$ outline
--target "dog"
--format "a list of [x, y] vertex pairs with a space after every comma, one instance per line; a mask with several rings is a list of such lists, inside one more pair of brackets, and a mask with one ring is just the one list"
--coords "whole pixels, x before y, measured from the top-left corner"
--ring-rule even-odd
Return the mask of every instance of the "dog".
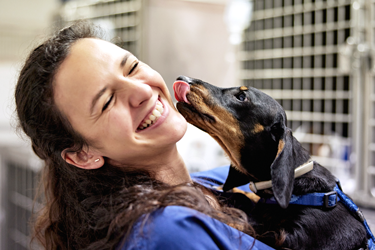
[[[271, 186], [262, 190], [258, 190], [257, 194], [260, 198], [251, 214], [251, 222], [257, 234], [257, 238], [267, 244], [277, 249], [310, 249], [329, 250], [338, 249], [342, 250], [363, 249], [368, 249], [368, 239], [364, 225], [339, 201], [336, 206], [319, 207], [289, 204], [293, 197], [313, 193], [330, 193], [337, 185], [337, 180], [328, 170], [316, 162], [311, 162], [310, 155], [293, 136], [291, 130], [286, 125], [287, 119], [286, 114], [281, 105], [268, 95], [252, 87], [219, 88], [198, 79], [180, 76], [174, 84], [175, 96], [178, 102], [176, 106], [178, 110], [188, 122], [211, 135], [220, 145], [232, 161], [227, 179], [223, 187], [224, 192], [243, 184], [272, 180]], [[295, 179], [295, 168], [309, 164], [312, 170]], [[267, 203], [262, 201], [274, 199], [276, 205]]]

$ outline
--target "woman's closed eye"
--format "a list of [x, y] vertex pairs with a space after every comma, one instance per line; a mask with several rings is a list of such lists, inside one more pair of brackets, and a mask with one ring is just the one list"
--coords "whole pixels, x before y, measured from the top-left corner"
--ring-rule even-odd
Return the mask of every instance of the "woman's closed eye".
[[103, 105], [102, 112], [103, 112], [107, 109], [112, 100], [114, 95], [112, 94], [108, 99], [104, 106]]
[[[114, 96], [114, 94], [112, 94], [107, 100], [102, 109], [102, 113], [103, 112], [108, 108], [112, 101]], [[139, 61], [136, 61], [130, 70], [128, 74], [129, 75], [133, 73], [137, 67], [139, 63]]]
[[128, 74], [130, 75], [136, 68], [138, 66], [139, 62], [138, 60], [133, 66], [131, 69]]

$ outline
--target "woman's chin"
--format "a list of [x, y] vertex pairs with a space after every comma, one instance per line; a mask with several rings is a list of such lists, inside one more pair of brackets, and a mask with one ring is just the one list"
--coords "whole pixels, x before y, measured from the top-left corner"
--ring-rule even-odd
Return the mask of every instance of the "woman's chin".
[[167, 123], [163, 125], [167, 125], [163, 127], [164, 140], [165, 139], [166, 140], [166, 144], [174, 144], [181, 140], [185, 134], [187, 130], [187, 122], [184, 117], [178, 113], [177, 112], [177, 116], [176, 116]]
[[176, 142], [180, 140], [185, 134], [187, 130], [187, 122], [185, 118], [179, 113], [175, 111], [176, 113], [176, 117], [172, 122], [171, 131], [169, 132], [174, 133], [177, 140]]

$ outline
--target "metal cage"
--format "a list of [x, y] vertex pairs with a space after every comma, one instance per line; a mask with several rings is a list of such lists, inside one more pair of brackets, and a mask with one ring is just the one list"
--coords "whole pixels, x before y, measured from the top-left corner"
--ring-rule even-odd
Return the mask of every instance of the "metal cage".
[[272, 96], [283, 106], [286, 111], [288, 119], [288, 125], [302, 144], [310, 153], [312, 157], [328, 168], [335, 174], [342, 178], [350, 178], [354, 172], [349, 160], [352, 140], [352, 83], [350, 74], [339, 71], [338, 60], [340, 47], [352, 33], [351, 14], [351, 1], [256, 0], [254, 4], [254, 10], [252, 24], [245, 32], [241, 51], [239, 57], [242, 64], [240, 79], [244, 85], [252, 86], [260, 89]]
[[112, 40], [112, 35], [116, 37], [113, 42], [132, 53], [136, 56], [142, 58], [142, 45], [141, 40], [143, 32], [142, 27], [142, 14], [143, 4], [142, 0], [123, 0], [119, 1], [111, 0], [98, 0], [94, 1], [90, 0], [82, 0], [78, 1], [71, 1], [66, 3], [62, 8], [60, 14], [60, 25], [64, 25], [79, 20], [89, 20], [98, 24], [108, 32], [114, 34], [110, 34]]
[[285, 108], [288, 119], [288, 126], [292, 128], [296, 137], [310, 153], [313, 159], [317, 160], [341, 179], [347, 192], [352, 194], [352, 198], [361, 205], [375, 207], [375, 116], [374, 62], [374, 0], [334, 0], [330, 1], [316, 0], [255, 0], [252, 24], [245, 32], [240, 57], [242, 65], [240, 79], [244, 85], [254, 86], [273, 96]]

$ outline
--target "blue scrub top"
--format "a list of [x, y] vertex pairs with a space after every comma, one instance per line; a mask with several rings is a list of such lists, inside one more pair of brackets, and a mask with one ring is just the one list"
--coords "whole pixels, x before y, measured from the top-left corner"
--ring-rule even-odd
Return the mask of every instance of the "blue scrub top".
[[[138, 250], [180, 250], [190, 250], [194, 249], [205, 250], [223, 249], [227, 250], [238, 249], [271, 250], [274, 249], [244, 233], [243, 233], [209, 216], [190, 208], [179, 206], [169, 206], [152, 212], [145, 225], [138, 223], [133, 227], [132, 232], [121, 249]], [[221, 185], [225, 180], [229, 170], [229, 165], [211, 170], [191, 174], [192, 179], [209, 188], [213, 186]], [[244, 191], [251, 192], [247, 184], [239, 188]]]

